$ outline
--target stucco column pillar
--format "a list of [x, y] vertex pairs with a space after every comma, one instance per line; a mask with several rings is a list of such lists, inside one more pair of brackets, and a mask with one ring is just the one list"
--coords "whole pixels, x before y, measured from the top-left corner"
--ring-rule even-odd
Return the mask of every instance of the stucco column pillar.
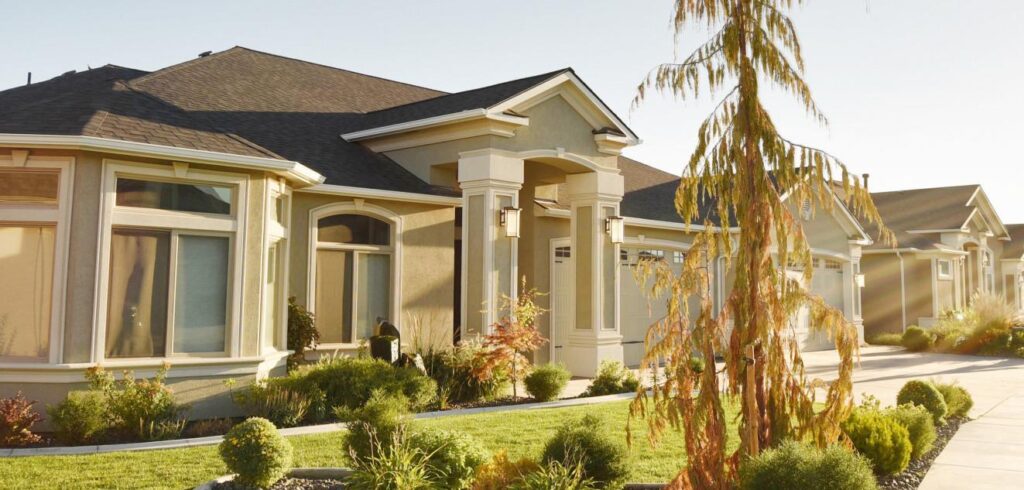
[[862, 288], [858, 282], [858, 276], [862, 275], [860, 263], [862, 255], [862, 246], [854, 242], [849, 246], [850, 258], [850, 262], [843, 266], [845, 275], [848, 279], [845, 281], [844, 290], [850, 291], [846, 296], [844, 314], [857, 329], [858, 343], [862, 345], [865, 343], [864, 333], [862, 303]]
[[566, 181], [571, 210], [571, 244], [575, 291], [573, 295], [575, 308], [573, 326], [568, 336], [564, 356], [567, 367], [577, 376], [591, 376], [595, 374], [601, 362], [606, 360], [623, 361], [622, 339], [619, 323], [619, 244], [614, 244], [605, 229], [606, 218], [619, 215], [619, 206], [623, 193], [623, 180], [620, 174], [609, 172], [589, 172], [568, 175]]
[[500, 221], [502, 209], [508, 207], [519, 208], [519, 191], [524, 180], [523, 160], [493, 148], [461, 153], [458, 163], [458, 180], [463, 193], [462, 222], [462, 338], [467, 339], [487, 333], [490, 326], [501, 318], [502, 314], [499, 310], [503, 296], [515, 297], [516, 291], [518, 237], [508, 237]]

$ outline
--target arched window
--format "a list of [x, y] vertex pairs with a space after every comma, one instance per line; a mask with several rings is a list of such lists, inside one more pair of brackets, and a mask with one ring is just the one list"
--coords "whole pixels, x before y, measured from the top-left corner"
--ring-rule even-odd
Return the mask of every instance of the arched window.
[[348, 212], [340, 214], [315, 215], [315, 262], [313, 270], [314, 308], [317, 328], [321, 336], [321, 342], [327, 344], [354, 344], [373, 335], [375, 326], [382, 320], [393, 321], [393, 275], [396, 232], [394, 224], [371, 215]]

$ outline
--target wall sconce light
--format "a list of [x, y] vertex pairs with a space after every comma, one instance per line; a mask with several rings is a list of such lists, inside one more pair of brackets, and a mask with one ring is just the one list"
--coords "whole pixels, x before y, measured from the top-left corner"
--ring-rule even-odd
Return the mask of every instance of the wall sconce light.
[[865, 286], [865, 274], [861, 273], [860, 274], [856, 274], [855, 279], [856, 285], [860, 288], [864, 288]]
[[613, 244], [622, 244], [624, 237], [624, 219], [620, 216], [608, 216], [605, 220], [605, 232], [609, 235], [610, 239]]
[[521, 209], [514, 207], [502, 207], [500, 214], [500, 224], [504, 227], [506, 237], [520, 237], [520, 221]]

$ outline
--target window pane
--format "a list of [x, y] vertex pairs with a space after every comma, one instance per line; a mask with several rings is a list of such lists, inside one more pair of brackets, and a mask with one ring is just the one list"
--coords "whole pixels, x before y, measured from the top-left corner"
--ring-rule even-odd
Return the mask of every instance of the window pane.
[[266, 321], [263, 337], [263, 346], [270, 348], [278, 347], [278, 341], [281, 337], [281, 315], [284, 299], [280, 294], [281, 290], [279, 286], [280, 258], [281, 242], [271, 244], [268, 250], [265, 291]]
[[41, 203], [56, 204], [59, 186], [59, 173], [51, 171], [38, 171], [18, 169], [0, 169], [0, 202], [17, 203], [21, 202], [32, 203]]
[[230, 214], [233, 191], [230, 187], [195, 184], [146, 181], [124, 178], [118, 178], [116, 191], [117, 195], [116, 204], [120, 206], [125, 206], [178, 211], [220, 214]]
[[176, 269], [174, 324], [174, 353], [212, 353], [225, 351], [227, 319], [228, 267], [230, 240], [226, 237], [194, 236], [181, 235], [178, 239]]
[[318, 241], [325, 242], [376, 245], [390, 245], [390, 226], [385, 222], [368, 216], [352, 214], [344, 214], [321, 218], [318, 222]]
[[320, 340], [324, 343], [346, 343], [351, 341], [351, 303], [353, 256], [351, 252], [328, 250], [317, 250], [316, 290], [315, 317], [316, 327], [321, 336]]
[[7, 361], [45, 361], [48, 357], [54, 252], [54, 228], [41, 226], [0, 226], [0, 359]]
[[357, 339], [368, 338], [373, 335], [375, 326], [381, 321], [394, 321], [390, 317], [390, 256], [379, 254], [360, 254], [358, 262], [358, 284], [355, 291], [357, 306]]
[[166, 232], [114, 229], [111, 234], [111, 248], [106, 347], [106, 357], [162, 357], [165, 352], [170, 234]]

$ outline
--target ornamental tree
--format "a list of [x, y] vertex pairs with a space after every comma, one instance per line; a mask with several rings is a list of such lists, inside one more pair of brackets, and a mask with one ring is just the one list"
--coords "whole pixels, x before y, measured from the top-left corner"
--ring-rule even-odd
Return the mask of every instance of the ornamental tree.
[[[876, 223], [884, 240], [891, 241], [891, 233], [883, 226], [866, 187], [836, 156], [782, 137], [760, 100], [761, 83], [789, 94], [820, 124], [828, 125], [803, 78], [804, 64], [799, 40], [787, 11], [803, 0], [675, 0], [673, 24], [677, 38], [689, 27], [706, 28], [714, 34], [680, 62], [658, 65], [639, 85], [634, 106], [642, 102], [651, 90], [672, 94], [685, 101], [708, 93], [722, 97], [699, 127], [696, 146], [686, 165], [673, 203], [685, 223], [703, 224], [678, 276], [661, 262], [642, 261], [635, 272], [639, 280], [652, 280], [651, 295], [668, 294], [668, 316], [649, 329], [642, 367], [650, 372], [664, 365], [664, 381], [650, 395], [640, 392], [631, 406], [631, 419], [646, 418], [649, 439], [656, 443], [670, 427], [683, 429], [688, 464], [672, 482], [671, 488], [727, 488], [736, 478], [740, 459], [788, 439], [810, 440], [822, 447], [839, 439], [840, 423], [852, 410], [852, 370], [859, 343], [855, 328], [843, 314], [806, 289], [813, 272], [810, 250], [800, 223], [788, 210], [785, 199], [828, 211], [836, 205], [834, 195], [863, 220]], [[808, 309], [811, 329], [829, 334], [840, 355], [837, 377], [830, 385], [807, 379], [796, 340], [788, 324], [801, 308]], [[709, 263], [719, 256], [735, 277], [733, 289], [717, 312], [711, 299]], [[720, 390], [741, 403], [740, 448], [727, 455], [727, 428]], [[725, 386], [721, 386], [715, 369], [694, 370], [687, 367], [693, 352], [710, 361], [718, 353], [725, 357]], [[789, 267], [803, 270], [800, 279], [786, 276]], [[826, 389], [825, 399], [816, 398], [816, 387]], [[691, 301], [700, 306], [690, 312]]]

